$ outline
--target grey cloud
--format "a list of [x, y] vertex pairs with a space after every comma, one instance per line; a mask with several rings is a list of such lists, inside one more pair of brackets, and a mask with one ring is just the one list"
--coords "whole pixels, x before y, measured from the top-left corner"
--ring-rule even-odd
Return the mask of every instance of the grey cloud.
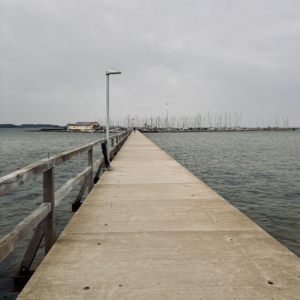
[[169, 103], [170, 113], [175, 115], [213, 112], [218, 113], [243, 110], [243, 118], [277, 115], [290, 118], [290, 124], [300, 125], [299, 115], [300, 105], [299, 75], [300, 31], [300, 3], [296, 1], [166, 1], [57, 1], [24, 1], [2, 0], [1, 5], [1, 104], [0, 123], [51, 123], [64, 124], [70, 121], [81, 121], [104, 117], [105, 103], [105, 68], [112, 66], [119, 68], [123, 75], [111, 77], [111, 114], [116, 117], [132, 114], [155, 116], [165, 112], [165, 102]]

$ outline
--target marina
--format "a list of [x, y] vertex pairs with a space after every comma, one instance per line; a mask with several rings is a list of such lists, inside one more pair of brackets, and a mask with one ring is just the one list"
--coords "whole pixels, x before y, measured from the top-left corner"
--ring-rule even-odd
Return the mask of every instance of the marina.
[[[208, 132], [249, 131], [285, 131], [296, 130], [296, 128], [289, 125], [289, 119], [278, 115], [265, 117], [253, 117], [242, 123], [242, 112], [235, 112], [237, 111], [223, 114], [216, 114], [212, 113], [202, 114], [198, 114], [194, 116], [180, 115], [182, 116], [169, 116], [169, 113], [154, 117], [142, 116], [144, 117], [134, 116], [134, 117], [127, 115], [126, 117], [116, 118], [110, 118], [110, 132], [122, 132], [134, 127], [143, 132]], [[95, 121], [70, 123], [60, 128], [42, 128], [35, 130], [27, 130], [30, 132], [56, 132], [91, 133], [102, 133], [106, 132], [106, 128], [102, 125], [107, 123], [107, 118], [103, 119], [95, 119]]]

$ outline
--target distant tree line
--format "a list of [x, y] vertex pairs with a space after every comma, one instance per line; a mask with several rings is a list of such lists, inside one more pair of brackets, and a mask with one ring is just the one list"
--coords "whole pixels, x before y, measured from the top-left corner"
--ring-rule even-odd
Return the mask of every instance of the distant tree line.
[[9, 124], [0, 124], [0, 128], [63, 128], [62, 126], [49, 124], [23, 124], [19, 125]]

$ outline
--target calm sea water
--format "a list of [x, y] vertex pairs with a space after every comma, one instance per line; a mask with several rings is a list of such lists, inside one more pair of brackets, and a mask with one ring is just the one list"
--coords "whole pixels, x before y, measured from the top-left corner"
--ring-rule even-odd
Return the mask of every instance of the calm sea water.
[[[297, 255], [300, 255], [300, 131], [292, 132], [233, 132], [211, 133], [172, 133], [144, 134], [151, 140], [199, 178]], [[27, 132], [23, 129], [0, 129], [0, 178], [12, 172], [48, 156], [48, 152], [52, 155], [81, 146], [104, 137], [104, 134], [48, 133], [33, 133]], [[34, 180], [0, 198], [0, 236], [6, 234], [16, 225], [33, 211], [42, 201], [42, 175]], [[13, 299], [17, 298], [17, 293], [9, 293], [13, 286], [10, 277], [17, 269], [24, 254], [31, 236], [30, 234], [0, 265], [0, 299]], [[84, 169], [87, 165], [87, 155], [84, 154], [56, 168], [56, 190], [72, 177]], [[76, 187], [56, 208], [56, 232], [60, 234], [73, 215], [71, 211], [71, 203], [76, 197], [80, 186]], [[42, 242], [33, 265], [31, 269], [36, 269], [44, 256], [44, 246]], [[101, 155], [100, 145], [94, 152], [94, 160]]]
[[195, 133], [176, 133], [144, 134], [151, 140], [224, 198], [294, 253], [300, 257], [300, 130], [288, 132], [227, 132]]

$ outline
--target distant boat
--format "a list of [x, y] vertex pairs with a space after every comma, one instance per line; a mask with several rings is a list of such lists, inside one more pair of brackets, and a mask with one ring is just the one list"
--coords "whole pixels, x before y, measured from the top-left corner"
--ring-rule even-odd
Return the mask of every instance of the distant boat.
[[119, 128], [115, 128], [111, 130], [110, 129], [110, 133], [119, 133], [124, 132]]

